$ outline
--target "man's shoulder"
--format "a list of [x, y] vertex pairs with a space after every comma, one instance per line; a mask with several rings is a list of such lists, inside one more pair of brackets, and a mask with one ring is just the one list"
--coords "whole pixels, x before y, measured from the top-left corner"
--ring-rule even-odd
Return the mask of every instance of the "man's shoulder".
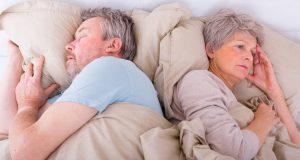
[[94, 60], [87, 65], [82, 71], [83, 73], [87, 71], [88, 70], [94, 70], [98, 72], [105, 71], [109, 73], [112, 73], [116, 72], [123, 71], [130, 69], [138, 69], [134, 64], [133, 62], [128, 60], [111, 56], [104, 56], [106, 57], [101, 57]]
[[90, 64], [133, 64], [133, 62], [122, 58], [118, 58], [113, 56], [104, 56], [99, 58], [98, 58], [92, 61]]

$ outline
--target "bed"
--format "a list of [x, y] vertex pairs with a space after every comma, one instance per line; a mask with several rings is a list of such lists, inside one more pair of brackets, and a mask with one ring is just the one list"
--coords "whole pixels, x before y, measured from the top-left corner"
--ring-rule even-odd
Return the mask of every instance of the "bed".
[[[207, 58], [205, 58], [201, 28], [204, 22], [203, 17], [210, 15], [222, 8], [230, 8], [236, 11], [246, 13], [252, 16], [264, 25], [266, 36], [266, 43], [264, 47], [272, 61], [280, 83], [286, 95], [287, 101], [295, 119], [300, 119], [300, 87], [299, 83], [300, 77], [300, 66], [298, 62], [300, 58], [300, 21], [297, 20], [299, 14], [300, 2], [293, 0], [285, 1], [281, 0], [272, 2], [272, 4], [268, 1], [254, 0], [250, 2], [239, 0], [219, 0], [203, 1], [183, 0], [179, 1], [171, 0], [147, 0], [143, 1], [131, 0], [125, 3], [121, 0], [107, 1], [88, 0], [88, 1], [72, 0], [55, 0], [58, 2], [66, 2], [81, 8], [87, 8], [99, 5], [125, 10], [132, 16], [136, 24], [136, 31], [138, 34], [138, 53], [135, 62], [149, 77], [153, 82], [158, 92], [159, 97], [166, 113], [167, 118], [172, 116], [172, 112], [169, 107], [172, 100], [173, 88], [176, 83], [184, 74], [193, 69], [207, 69]], [[126, 156], [126, 152], [120, 148], [113, 148], [105, 153], [108, 155], [114, 153], [112, 149], [119, 150], [117, 156], [112, 159], [181, 159], [198, 156], [210, 159], [232, 159], [229, 157], [223, 156], [210, 150], [203, 137], [203, 129], [198, 120], [182, 123], [178, 126], [174, 126], [164, 119], [158, 117], [154, 114], [150, 114], [146, 111], [132, 112], [124, 110], [129, 115], [138, 115], [145, 118], [146, 116], [152, 123], [146, 125], [137, 123], [138, 116], [129, 120], [127, 126], [134, 122], [136, 129], [133, 135], [139, 135], [138, 139], [134, 138], [132, 140], [141, 142], [134, 147], [130, 148], [132, 152], [132, 157]], [[94, 130], [84, 128], [93, 128], [101, 126], [100, 124], [114, 124], [113, 122], [109, 122], [104, 118], [111, 117], [117, 122], [121, 122], [125, 120], [111, 115], [120, 114], [115, 104], [103, 115], [97, 116], [79, 132], [74, 135], [49, 157], [49, 159], [83, 159], [87, 157], [94, 159], [106, 159], [100, 156], [92, 157], [88, 151], [81, 150], [81, 154], [76, 153], [77, 147], [69, 147], [73, 144], [77, 144], [87, 149], [94, 150], [88, 143], [83, 143], [77, 137], [86, 137], [90, 135], [95, 138], [99, 138]], [[8, 33], [0, 30], [0, 78], [4, 71], [4, 66], [7, 54], [5, 44], [9, 36], [15, 39], [19, 42], [27, 45], [31, 45], [15, 33], [11, 29]], [[239, 101], [244, 101], [254, 96], [263, 94], [254, 87], [250, 87], [243, 81], [234, 91]], [[193, 138], [194, 147], [201, 150], [201, 156], [190, 152], [190, 148], [181, 150], [182, 146], [189, 144], [179, 144], [177, 140], [187, 140]], [[1, 2], [0, 11], [4, 11], [11, 6], [24, 1], [17, 1]], [[0, 19], [2, 25], [0, 27], [8, 31], [9, 25], [11, 19]], [[62, 75], [56, 73], [57, 69], [54, 74], [49, 71], [49, 75], [53, 77]], [[78, 25], [81, 21], [68, 17], [74, 22]], [[114, 131], [121, 130], [121, 126], [115, 125]], [[172, 147], [160, 147], [169, 143]], [[188, 134], [195, 131], [199, 133], [198, 135]], [[100, 147], [103, 146], [106, 142], [96, 144]], [[195, 124], [198, 128], [189, 128]], [[8, 155], [4, 155], [2, 159], [6, 159]], [[75, 16], [79, 12], [72, 12]], [[192, 35], [199, 34], [199, 38]], [[165, 137], [169, 134], [173, 138]], [[27, 21], [23, 18], [22, 24]], [[64, 39], [66, 43], [70, 38]], [[56, 65], [50, 64], [48, 68]], [[16, 12], [19, 8], [13, 8]], [[62, 85], [68, 85], [61, 81]], [[187, 43], [183, 41], [192, 42], [196, 43]], [[98, 125], [94, 122], [99, 120]], [[29, 47], [22, 47], [25, 50]], [[24, 25], [23, 27], [33, 27]], [[113, 143], [118, 143], [116, 139]], [[64, 64], [60, 64], [56, 66], [61, 66]], [[55, 82], [58, 79], [53, 78]], [[141, 126], [143, 130], [138, 129]], [[159, 155], [168, 155], [164, 157]], [[34, 0], [32, 4], [37, 2]], [[299, 153], [296, 149], [295, 153]], [[185, 51], [187, 47], [189, 50]]]

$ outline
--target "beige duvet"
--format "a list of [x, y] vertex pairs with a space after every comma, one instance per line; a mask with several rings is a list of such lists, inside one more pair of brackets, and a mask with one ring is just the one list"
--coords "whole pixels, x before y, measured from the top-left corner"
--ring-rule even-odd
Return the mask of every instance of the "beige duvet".
[[[183, 121], [177, 125], [173, 125], [160, 115], [145, 107], [126, 103], [118, 103], [110, 106], [102, 114], [98, 114], [79, 130], [70, 137], [49, 156], [47, 160], [65, 160], [100, 159], [127, 160], [132, 159], [137, 160], [141, 159], [150, 160], [173, 160], [194, 159], [217, 160], [233, 160], [233, 158], [220, 154], [210, 149], [205, 139], [205, 130], [200, 119], [195, 119], [191, 121]], [[290, 143], [285, 128], [280, 124], [275, 127], [267, 138], [265, 143], [254, 160], [297, 160], [300, 156], [300, 149]], [[244, 127], [253, 118], [253, 114], [250, 109], [239, 103], [235, 102], [230, 105], [230, 112], [241, 127]], [[0, 160], [10, 160], [8, 139], [0, 141]]]

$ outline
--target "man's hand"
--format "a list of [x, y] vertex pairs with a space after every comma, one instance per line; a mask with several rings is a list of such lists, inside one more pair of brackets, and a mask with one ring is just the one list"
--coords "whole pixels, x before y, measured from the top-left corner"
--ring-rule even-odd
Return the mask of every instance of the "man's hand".
[[44, 57], [42, 56], [38, 59], [38, 63], [35, 67], [31, 62], [28, 66], [25, 72], [21, 77], [21, 79], [16, 88], [16, 94], [18, 106], [18, 112], [29, 107], [33, 109], [37, 110], [42, 106], [43, 106], [50, 95], [59, 87], [57, 84], [53, 84], [48, 87], [48, 88], [44, 89], [41, 84], [42, 73], [44, 61]]

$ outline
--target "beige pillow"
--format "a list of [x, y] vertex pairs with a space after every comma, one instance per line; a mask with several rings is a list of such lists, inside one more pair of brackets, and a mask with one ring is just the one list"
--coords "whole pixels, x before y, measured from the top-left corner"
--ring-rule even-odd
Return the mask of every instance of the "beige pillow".
[[159, 62], [160, 43], [161, 39], [173, 29], [179, 22], [181, 20], [189, 19], [191, 16], [191, 11], [178, 3], [172, 3], [168, 4], [162, 5], [155, 9], [150, 13], [142, 10], [136, 9], [132, 11], [131, 16], [133, 18], [135, 25], [135, 29], [137, 44], [137, 54], [134, 61], [140, 69], [142, 69], [148, 76], [152, 80], [153, 80], [155, 72]]
[[157, 70], [154, 78], [154, 82], [155, 86], [158, 91], [160, 99], [163, 100], [165, 109], [166, 117], [168, 118], [172, 117], [173, 113], [170, 107], [172, 101], [173, 93], [173, 88], [176, 84], [188, 71], [196, 69], [208, 69], [208, 60], [206, 55], [205, 50], [204, 42], [202, 34], [203, 24], [199, 19], [191, 19], [182, 21], [170, 32], [162, 39], [160, 47], [160, 53], [159, 66]]
[[55, 1], [47, 0], [30, 0], [32, 1], [23, 2], [15, 5], [5, 10], [0, 16], [0, 28], [5, 30], [8, 34], [10, 39], [18, 45], [24, 58], [25, 63], [28, 63], [32, 58], [41, 55], [45, 55], [45, 62], [42, 81], [44, 86], [48, 86], [50, 84], [55, 82], [59, 84], [63, 90], [71, 83], [65, 68], [65, 45], [73, 39], [73, 35], [77, 28], [81, 22], [80, 15], [80, 8], [75, 6]]

